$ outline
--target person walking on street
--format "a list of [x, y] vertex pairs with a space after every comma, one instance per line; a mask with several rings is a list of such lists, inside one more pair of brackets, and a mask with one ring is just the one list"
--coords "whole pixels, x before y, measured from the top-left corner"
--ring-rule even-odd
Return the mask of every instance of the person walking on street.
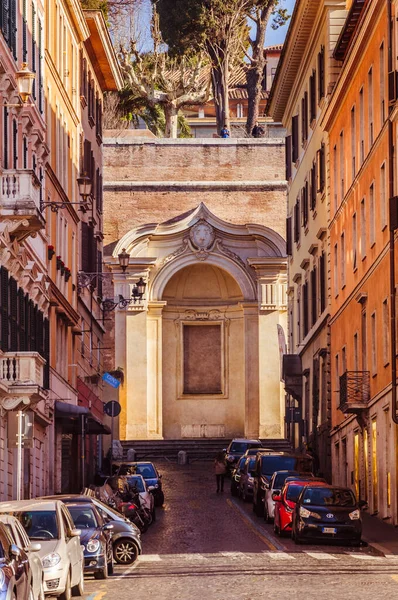
[[230, 137], [230, 132], [226, 124], [223, 125], [225, 126], [221, 129], [220, 133], [221, 137], [225, 139]]
[[224, 453], [220, 452], [217, 455], [214, 461], [214, 469], [216, 477], [217, 487], [216, 493], [224, 492], [224, 480], [226, 472], [226, 464], [225, 460]]

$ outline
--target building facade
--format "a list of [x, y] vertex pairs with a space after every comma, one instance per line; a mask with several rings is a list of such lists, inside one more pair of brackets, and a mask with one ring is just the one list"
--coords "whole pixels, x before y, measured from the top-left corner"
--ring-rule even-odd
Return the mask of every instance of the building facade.
[[[0, 12], [0, 135], [1, 139], [0, 188], [0, 299], [1, 313], [0, 336], [0, 465], [1, 479], [0, 496], [2, 500], [17, 497], [16, 426], [17, 411], [23, 409], [24, 428], [21, 497], [80, 489], [86, 471], [93, 474], [100, 434], [108, 431], [102, 424], [102, 388], [98, 387], [102, 365], [101, 357], [103, 326], [100, 321], [98, 277], [87, 287], [78, 276], [82, 270], [101, 271], [102, 209], [102, 178], [101, 117], [103, 92], [121, 88], [121, 78], [103, 16], [99, 11], [83, 11], [80, 2], [50, 2], [9, 0]], [[32, 93], [25, 103], [17, 93], [20, 64], [25, 62], [34, 76]], [[92, 185], [91, 194], [82, 202], [77, 178], [86, 173]], [[83, 223], [95, 231], [96, 249], [85, 233]], [[84, 262], [88, 246], [95, 256], [95, 263]], [[90, 462], [90, 471], [83, 467], [81, 456]], [[86, 444], [81, 443], [82, 433], [87, 437]], [[87, 347], [86, 331], [91, 336]]]
[[392, 417], [391, 394], [391, 341], [390, 326], [391, 304], [390, 292], [389, 199], [391, 192], [389, 181], [394, 175], [389, 158], [392, 151], [390, 136], [388, 78], [389, 26], [388, 3], [380, 1], [366, 3], [353, 1], [335, 51], [335, 57], [342, 61], [340, 75], [325, 118], [325, 124], [329, 137], [330, 163], [330, 245], [333, 258], [331, 262], [331, 321], [332, 445], [335, 483], [352, 486], [359, 498], [369, 501], [370, 512], [392, 523], [397, 524], [397, 429]]
[[[284, 405], [280, 374], [278, 327], [286, 328], [286, 265], [283, 210], [285, 199], [283, 140], [163, 140], [129, 137], [125, 131], [122, 137], [105, 139], [105, 263], [113, 274], [115, 303], [113, 337], [106, 343], [111, 349], [107, 355], [108, 369], [123, 368], [125, 380], [119, 394], [122, 408], [119, 431], [121, 439], [229, 438], [242, 435], [266, 438], [283, 438]], [[131, 297], [141, 276], [146, 284], [145, 297], [124, 307], [116, 300]], [[124, 274], [119, 267], [119, 253], [131, 256]]]
[[296, 4], [269, 100], [268, 111], [275, 121], [281, 121], [288, 132], [286, 140], [286, 175], [288, 182], [287, 250], [288, 256], [288, 354], [285, 358], [284, 369], [285, 386], [287, 394], [287, 433], [296, 448], [310, 447], [319, 457], [319, 470], [329, 477], [331, 473], [330, 442], [329, 437], [331, 421], [330, 354], [329, 319], [330, 313], [328, 273], [329, 249], [327, 230], [328, 214], [327, 183], [327, 140], [323, 128], [323, 121], [329, 98], [337, 77], [337, 63], [332, 54], [345, 16], [345, 1], [319, 2], [312, 0], [300, 0]]

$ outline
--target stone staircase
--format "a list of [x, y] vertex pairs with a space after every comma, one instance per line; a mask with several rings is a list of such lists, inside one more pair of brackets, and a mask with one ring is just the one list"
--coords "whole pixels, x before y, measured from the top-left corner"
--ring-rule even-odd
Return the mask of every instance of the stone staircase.
[[[212, 438], [200, 438], [198, 439], [160, 440], [129, 440], [121, 442], [123, 449], [123, 454], [125, 461], [127, 457], [128, 448], [136, 450], [136, 460], [141, 460], [164, 459], [171, 461], [177, 461], [178, 452], [182, 450], [188, 453], [189, 460], [212, 460], [217, 453], [227, 447], [230, 441], [229, 439]], [[262, 439], [263, 447], [278, 451], [292, 451], [290, 443], [284, 439]]]

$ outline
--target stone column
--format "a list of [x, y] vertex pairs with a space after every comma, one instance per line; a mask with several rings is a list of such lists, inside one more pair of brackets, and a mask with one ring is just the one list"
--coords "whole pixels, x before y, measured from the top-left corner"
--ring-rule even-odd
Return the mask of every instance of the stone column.
[[244, 350], [245, 372], [245, 437], [250, 438], [258, 438], [259, 434], [259, 313], [258, 302], [253, 303], [241, 303], [244, 315]]
[[167, 302], [162, 301], [148, 303], [147, 324], [147, 409], [148, 437], [152, 439], [163, 439], [162, 408], [162, 373], [163, 369], [162, 360], [162, 311]]
[[[141, 439], [147, 439], [148, 435], [147, 417], [147, 311], [138, 311], [132, 310], [127, 312], [125, 323], [126, 323], [126, 351], [125, 392], [126, 422], [124, 439], [128, 440]], [[115, 339], [117, 348], [118, 342], [118, 338], [116, 334]]]

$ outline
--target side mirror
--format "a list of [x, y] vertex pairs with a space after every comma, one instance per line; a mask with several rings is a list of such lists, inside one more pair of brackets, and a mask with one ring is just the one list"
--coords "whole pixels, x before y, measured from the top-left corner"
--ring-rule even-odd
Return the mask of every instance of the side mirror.
[[71, 529], [69, 532], [70, 537], [77, 537], [81, 535], [81, 529], [79, 529], [73, 528], [75, 529]]
[[37, 542], [31, 542], [27, 549], [25, 549], [29, 552], [37, 552], [41, 550], [41, 544]]
[[364, 510], [368, 509], [368, 502], [363, 500], [360, 500], [358, 503], [359, 508], [362, 510]]
[[223, 447], [222, 452], [226, 452], [225, 453], [228, 451], [226, 450], [228, 449], [224, 448]]
[[281, 497], [279, 493], [274, 492], [272, 495], [272, 498], [274, 502], [279, 502], [281, 501]]
[[113, 524], [109, 523], [107, 523], [102, 527], [103, 531], [109, 531], [113, 530], [114, 527]]
[[21, 550], [20, 549], [17, 545], [13, 544], [11, 544], [10, 547], [10, 553], [13, 557], [18, 558], [19, 558], [21, 554]]

